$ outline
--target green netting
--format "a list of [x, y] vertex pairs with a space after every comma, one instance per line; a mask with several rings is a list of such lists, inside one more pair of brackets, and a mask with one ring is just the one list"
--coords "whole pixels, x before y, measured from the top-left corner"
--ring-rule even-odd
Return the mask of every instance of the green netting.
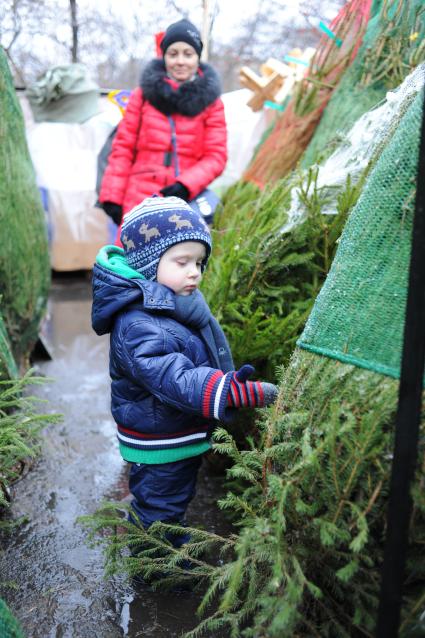
[[399, 85], [415, 66], [425, 59], [425, 8], [423, 0], [411, 0], [407, 3], [402, 0], [373, 0], [371, 16], [361, 47], [354, 61], [345, 73], [340, 83], [333, 94], [310, 143], [301, 161], [301, 167], [307, 168], [321, 157], [327, 157], [341, 141], [342, 134], [349, 130], [358, 118], [377, 104], [383, 99], [387, 91]]
[[50, 268], [45, 217], [26, 141], [23, 117], [16, 95], [4, 52], [0, 46], [0, 225], [1, 229], [0, 258], [0, 293], [2, 300], [2, 314], [16, 360], [27, 354], [37, 335], [40, 319], [44, 313], [50, 278]]
[[0, 597], [0, 638], [24, 638], [24, 635], [21, 629], [17, 620], [12, 614], [10, 610], [4, 601]]
[[401, 120], [398, 129], [376, 164], [342, 234], [339, 247], [327, 279], [320, 293], [298, 344], [302, 348], [397, 378], [399, 377], [411, 242], [420, 131], [422, 117], [423, 91], [421, 91]]

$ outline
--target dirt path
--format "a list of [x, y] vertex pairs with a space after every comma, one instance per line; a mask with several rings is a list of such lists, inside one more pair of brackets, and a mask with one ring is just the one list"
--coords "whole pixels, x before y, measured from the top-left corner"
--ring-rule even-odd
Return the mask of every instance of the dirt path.
[[[119, 500], [127, 495], [126, 466], [118, 452], [114, 425], [109, 410], [108, 337], [99, 338], [92, 332], [90, 324], [91, 288], [87, 277], [62, 277], [54, 280], [51, 293], [48, 337], [52, 348], [53, 360], [37, 363], [40, 373], [55, 379], [40, 392], [48, 401], [48, 410], [64, 413], [64, 422], [47, 429], [43, 438], [43, 452], [36, 464], [13, 488], [12, 518], [26, 516], [27, 521], [5, 541], [0, 556], [0, 581], [10, 585], [1, 593], [21, 623], [27, 638], [57, 638], [176, 637], [197, 624], [195, 613], [199, 600], [195, 594], [158, 594], [146, 589], [135, 589], [124, 577], [105, 581], [103, 574], [103, 559], [99, 549], [87, 547], [83, 530], [76, 522], [77, 516], [94, 512], [101, 501], [107, 499]], [[201, 471], [198, 492], [188, 514], [189, 522], [220, 533], [228, 529], [216, 508], [216, 501], [221, 482], [219, 478]]]

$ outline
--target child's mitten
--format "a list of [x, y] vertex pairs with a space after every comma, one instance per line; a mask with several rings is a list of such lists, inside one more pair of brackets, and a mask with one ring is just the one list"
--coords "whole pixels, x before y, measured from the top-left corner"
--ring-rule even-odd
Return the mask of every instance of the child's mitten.
[[278, 391], [277, 387], [273, 384], [265, 382], [251, 381], [246, 380], [255, 372], [254, 367], [246, 363], [237, 371], [233, 373], [231, 379], [227, 397], [227, 405], [230, 407], [240, 408], [241, 407], [263, 407], [274, 403], [277, 397]]

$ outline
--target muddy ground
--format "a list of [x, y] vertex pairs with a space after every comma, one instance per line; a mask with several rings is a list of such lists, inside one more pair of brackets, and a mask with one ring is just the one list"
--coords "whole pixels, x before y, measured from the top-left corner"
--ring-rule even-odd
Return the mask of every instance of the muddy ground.
[[[27, 638], [61, 638], [176, 637], [197, 625], [196, 610], [200, 597], [193, 593], [154, 593], [148, 587], [135, 586], [124, 577], [104, 578], [102, 550], [87, 546], [84, 529], [76, 522], [77, 516], [93, 513], [102, 500], [121, 500], [127, 497], [127, 464], [121, 460], [116, 441], [115, 428], [109, 409], [108, 337], [97, 338], [90, 327], [91, 293], [90, 277], [86, 274], [54, 277], [49, 304], [49, 319], [46, 325], [46, 340], [53, 359], [35, 362], [38, 372], [54, 379], [39, 392], [48, 402], [43, 410], [64, 414], [63, 422], [49, 427], [44, 432], [41, 456], [13, 487], [10, 518], [25, 517], [26, 522], [3, 540], [0, 556], [0, 580], [3, 585], [1, 594], [19, 620]], [[204, 467], [200, 475], [197, 495], [188, 512], [188, 522], [225, 535], [230, 529], [215, 505], [222, 488], [222, 476]]]

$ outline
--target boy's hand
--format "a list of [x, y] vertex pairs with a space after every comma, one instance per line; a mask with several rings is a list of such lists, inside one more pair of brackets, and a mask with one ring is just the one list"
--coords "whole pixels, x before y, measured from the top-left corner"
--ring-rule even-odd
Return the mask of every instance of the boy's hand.
[[227, 405], [230, 407], [240, 408], [241, 407], [262, 407], [273, 404], [277, 398], [278, 388], [273, 384], [265, 382], [252, 382], [247, 380], [255, 371], [254, 367], [246, 363], [237, 371], [232, 375], [227, 397]]

